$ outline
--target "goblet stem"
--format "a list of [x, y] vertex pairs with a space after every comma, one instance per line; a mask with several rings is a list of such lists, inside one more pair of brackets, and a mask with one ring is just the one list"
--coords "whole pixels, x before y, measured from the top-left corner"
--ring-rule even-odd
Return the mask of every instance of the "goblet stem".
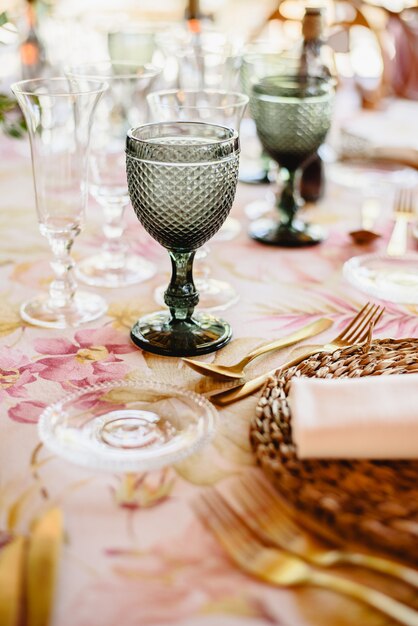
[[281, 223], [290, 228], [292, 227], [293, 221], [299, 207], [295, 197], [295, 181], [296, 171], [287, 170], [288, 176], [283, 187], [278, 203], [278, 208], [281, 214]]
[[182, 252], [169, 250], [169, 253], [172, 265], [172, 276], [168, 287], [164, 295], [164, 301], [169, 308], [173, 323], [190, 319], [199, 300], [199, 295], [193, 280], [193, 262], [196, 251], [186, 252]]
[[114, 202], [112, 203], [106, 203], [103, 207], [104, 220], [103, 231], [105, 237], [105, 241], [103, 245], [103, 251], [108, 255], [109, 266], [116, 268], [123, 267], [127, 253], [128, 247], [123, 238], [125, 227], [123, 219], [125, 209], [127, 205], [125, 202]]
[[50, 306], [54, 309], [60, 308], [61, 309], [71, 307], [73, 302], [77, 287], [77, 283], [74, 276], [74, 271], [75, 264], [70, 254], [72, 246], [74, 241], [74, 237], [67, 234], [58, 234], [49, 232], [46, 235], [53, 254], [53, 258], [50, 263], [55, 275], [55, 279], [52, 282], [49, 288]]

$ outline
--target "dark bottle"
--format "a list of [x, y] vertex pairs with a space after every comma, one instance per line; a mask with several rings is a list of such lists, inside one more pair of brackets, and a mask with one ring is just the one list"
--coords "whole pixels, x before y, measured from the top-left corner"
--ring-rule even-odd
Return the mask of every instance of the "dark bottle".
[[[315, 76], [332, 79], [335, 75], [334, 59], [331, 50], [325, 44], [323, 37], [323, 14], [320, 7], [308, 7], [305, 11], [302, 27], [303, 42], [300, 57], [300, 74], [307, 76]], [[303, 169], [300, 181], [300, 194], [305, 201], [316, 202], [323, 196], [325, 187], [324, 165], [320, 155], [316, 153], [308, 161]]]
[[200, 13], [199, 0], [188, 0], [187, 5], [185, 11], [185, 17], [186, 21], [193, 20], [197, 20], [201, 17]]

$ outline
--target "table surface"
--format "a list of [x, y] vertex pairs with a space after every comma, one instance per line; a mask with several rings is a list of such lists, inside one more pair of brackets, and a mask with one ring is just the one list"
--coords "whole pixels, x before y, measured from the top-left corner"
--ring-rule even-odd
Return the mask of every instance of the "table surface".
[[[64, 513], [65, 539], [54, 606], [52, 626], [216, 626], [268, 626], [328, 626], [393, 623], [364, 606], [326, 591], [304, 587], [296, 590], [277, 589], [252, 580], [231, 564], [218, 544], [196, 518], [190, 503], [208, 485], [220, 485], [221, 490], [255, 463], [248, 443], [248, 425], [258, 400], [256, 395], [220, 410], [220, 428], [212, 444], [177, 466], [130, 480], [121, 475], [99, 474], [79, 468], [49, 454], [39, 443], [36, 424], [42, 408], [68, 390], [109, 379], [138, 377], [171, 382], [203, 393], [211, 383], [186, 367], [180, 360], [142, 353], [129, 342], [129, 328], [138, 316], [158, 309], [152, 296], [155, 288], [169, 279], [168, 254], [150, 239], [128, 210], [129, 236], [133, 249], [158, 265], [158, 274], [146, 283], [119, 290], [99, 290], [110, 304], [107, 316], [82, 328], [59, 331], [36, 328], [22, 322], [18, 313], [21, 302], [46, 287], [51, 277], [48, 245], [39, 233], [35, 212], [30, 160], [26, 142], [0, 140], [1, 168], [0, 234], [0, 292], [0, 528], [5, 528], [12, 514], [16, 531], [26, 532], [32, 519], [56, 504]], [[343, 261], [365, 250], [353, 244], [346, 233], [359, 225], [361, 193], [328, 182], [326, 197], [317, 206], [305, 209], [305, 218], [323, 225], [329, 235], [321, 246], [296, 250], [265, 247], [250, 240], [246, 233], [248, 221], [243, 211], [245, 203], [263, 197], [269, 188], [239, 185], [233, 211], [243, 224], [241, 234], [229, 243], [211, 242], [211, 275], [231, 282], [240, 294], [239, 302], [222, 314], [232, 324], [234, 339], [221, 352], [206, 359], [230, 364], [259, 344], [288, 333], [320, 317], [329, 317], [335, 324], [317, 340], [327, 340], [342, 329], [369, 297], [348, 286], [341, 273]], [[418, 307], [388, 304], [376, 331], [376, 337], [418, 337]], [[99, 223], [100, 211], [91, 201], [85, 229], [74, 245], [75, 259], [91, 254], [101, 242]], [[378, 226], [384, 235], [369, 250], [384, 250], [391, 228], [391, 192], [376, 189], [381, 207]], [[409, 601], [413, 591], [376, 575], [345, 569], [345, 573]], [[266, 371], [285, 361], [289, 349], [260, 359], [249, 368], [249, 376]]]

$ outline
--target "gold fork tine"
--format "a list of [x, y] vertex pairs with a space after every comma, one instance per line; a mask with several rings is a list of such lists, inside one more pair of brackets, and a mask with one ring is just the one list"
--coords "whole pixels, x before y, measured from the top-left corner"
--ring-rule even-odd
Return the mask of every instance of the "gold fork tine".
[[364, 316], [365, 316], [372, 306], [370, 302], [367, 302], [362, 308], [343, 330], [334, 340], [341, 340], [345, 339], [347, 333], [358, 326], [356, 325], [361, 322]]
[[[264, 542], [271, 542], [272, 538], [268, 536], [268, 530], [271, 524], [275, 521], [281, 525], [281, 531], [285, 542], [292, 539], [295, 533], [288, 521], [276, 506], [275, 501], [267, 492], [260, 493], [264, 486], [260, 488], [261, 482], [247, 478], [247, 484], [242, 480], [238, 483], [234, 492], [234, 497], [252, 529], [258, 534], [261, 529], [262, 533], [262, 538]], [[254, 511], [254, 505], [257, 507]]]
[[[254, 538], [249, 531], [241, 524], [235, 526], [233, 523], [233, 516], [229, 513], [224, 506], [223, 498], [213, 493], [210, 495], [207, 493], [201, 496], [199, 503], [196, 503], [196, 509], [199, 516], [204, 523], [209, 526], [227, 551], [231, 554], [239, 554], [243, 558], [250, 558], [255, 550], [258, 546], [254, 546]], [[226, 530], [233, 528], [234, 532]]]
[[341, 337], [338, 339], [342, 340], [352, 342], [360, 336], [363, 332], [365, 328], [368, 328], [371, 321], [376, 312], [379, 307], [375, 305], [369, 303], [359, 312], [363, 314], [358, 316], [354, 319], [355, 323], [347, 326]]
[[[296, 531], [299, 532], [298, 526], [283, 511], [282, 507], [278, 503], [278, 498], [277, 494], [270, 485], [266, 484], [260, 477], [255, 475], [251, 477], [254, 488], [251, 492], [261, 494], [261, 500], [259, 497], [259, 503], [263, 506], [263, 510], [267, 516], [271, 519], [272, 517], [271, 513], [274, 513], [280, 520], [287, 532], [287, 536], [290, 537], [290, 534], [294, 535]], [[241, 481], [243, 489], [245, 489], [245, 485], [243, 481]]]
[[384, 312], [384, 308], [377, 305], [376, 304], [374, 308], [368, 317], [367, 322], [365, 321], [358, 330], [356, 335], [349, 338], [349, 341], [356, 343], [361, 343], [365, 341], [370, 338], [370, 334], [372, 333], [375, 326], [378, 321]]

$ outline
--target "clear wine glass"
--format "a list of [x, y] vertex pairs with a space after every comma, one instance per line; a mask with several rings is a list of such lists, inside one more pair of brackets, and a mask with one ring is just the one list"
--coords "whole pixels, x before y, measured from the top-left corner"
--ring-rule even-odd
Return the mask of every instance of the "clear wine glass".
[[147, 121], [146, 94], [161, 71], [160, 67], [149, 65], [138, 65], [128, 61], [103, 61], [78, 65], [67, 68], [66, 75], [80, 81], [100, 78], [109, 83], [109, 88], [99, 105], [93, 127], [90, 163], [90, 192], [103, 211], [103, 226], [104, 242], [99, 252], [80, 261], [77, 269], [78, 277], [88, 284], [103, 287], [121, 287], [145, 281], [155, 274], [156, 268], [151, 262], [132, 252], [125, 236], [124, 211], [129, 202], [125, 170], [124, 147], [127, 129]]
[[30, 141], [36, 204], [41, 234], [46, 237], [53, 253], [51, 264], [55, 277], [50, 286], [49, 291], [21, 305], [21, 314], [23, 319], [38, 326], [60, 328], [79, 325], [97, 318], [106, 312], [107, 304], [99, 295], [77, 291], [74, 275], [74, 262], [70, 255], [71, 247], [82, 226], [87, 196], [88, 153], [92, 120], [97, 105], [108, 84], [95, 80], [84, 81], [82, 85], [78, 81], [62, 78], [22, 80], [11, 86], [25, 117]]
[[[243, 94], [218, 90], [165, 90], [150, 93], [147, 97], [151, 114], [155, 121], [195, 121], [215, 123], [232, 128], [239, 131], [240, 124], [248, 102], [248, 97]], [[199, 274], [195, 281], [196, 286], [199, 292], [199, 308], [209, 310], [222, 310], [236, 303], [239, 297], [235, 289], [227, 282], [210, 277], [210, 269], [208, 265], [201, 263], [199, 269]], [[165, 285], [156, 288], [155, 295], [156, 301], [160, 304], [164, 304], [164, 297]], [[202, 260], [208, 256], [209, 250], [207, 244], [198, 250], [195, 258]], [[240, 222], [234, 219], [231, 226], [240, 229]], [[215, 237], [224, 230], [222, 227]], [[233, 219], [229, 217], [224, 224]]]
[[277, 162], [282, 169], [288, 172], [278, 203], [280, 220], [262, 218], [253, 222], [249, 229], [250, 236], [263, 243], [287, 247], [307, 246], [319, 243], [324, 238], [321, 229], [316, 226], [311, 226], [296, 217], [301, 202], [295, 193], [295, 179], [299, 169], [316, 151], [323, 142], [331, 124], [332, 106], [334, 91], [334, 83], [326, 79], [305, 76], [297, 72], [263, 78], [253, 86], [250, 101], [250, 110], [256, 124], [258, 136], [267, 154]]
[[205, 313], [193, 312], [200, 298], [193, 281], [192, 268], [195, 252], [217, 232], [229, 214], [235, 195], [239, 163], [239, 141], [237, 131], [223, 126], [194, 122], [163, 122], [141, 126], [128, 132], [127, 143], [127, 168], [128, 186], [132, 204], [138, 218], [149, 234], [168, 250], [172, 264], [172, 277], [165, 294], [165, 302], [170, 311], [154, 313], [139, 319], [131, 329], [131, 338], [135, 344], [148, 351], [169, 356], [182, 356], [202, 354], [219, 349], [231, 339], [231, 329], [228, 323]]

